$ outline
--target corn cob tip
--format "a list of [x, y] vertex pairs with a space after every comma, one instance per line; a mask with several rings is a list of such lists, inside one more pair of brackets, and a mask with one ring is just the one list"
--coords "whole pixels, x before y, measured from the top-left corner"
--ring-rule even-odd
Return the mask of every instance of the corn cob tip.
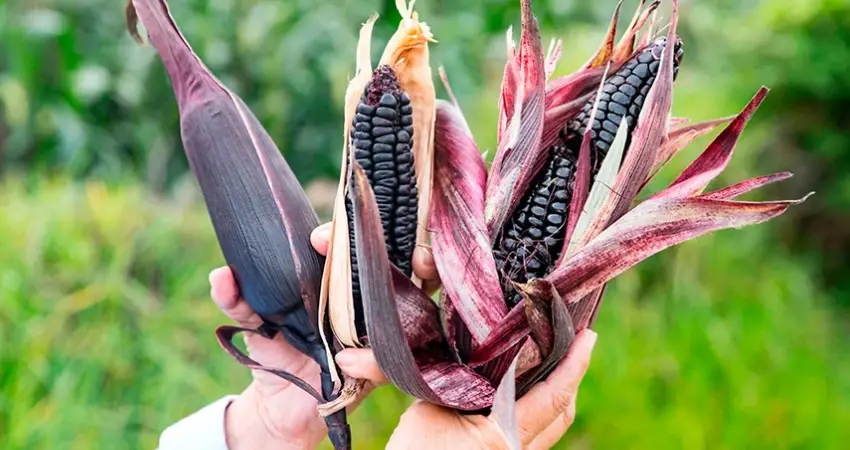
[[380, 66], [374, 71], [371, 79], [366, 88], [363, 102], [369, 106], [377, 106], [381, 103], [381, 99], [386, 95], [393, 97], [399, 96], [402, 94], [399, 81], [393, 69], [389, 65], [385, 64]]

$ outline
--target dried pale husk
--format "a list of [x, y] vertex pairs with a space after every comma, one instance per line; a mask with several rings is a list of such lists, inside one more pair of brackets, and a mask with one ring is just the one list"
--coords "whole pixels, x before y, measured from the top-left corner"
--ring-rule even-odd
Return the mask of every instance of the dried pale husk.
[[[428, 42], [436, 42], [427, 24], [418, 20], [418, 14], [412, 10], [413, 2], [408, 5], [405, 0], [396, 0], [396, 5], [402, 19], [398, 29], [385, 48], [379, 64], [389, 64], [396, 73], [402, 88], [410, 96], [413, 109], [413, 124], [415, 135], [413, 150], [419, 196], [418, 203], [418, 221], [416, 241], [418, 246], [427, 242], [427, 221], [430, 205], [433, 171], [434, 126], [436, 117], [436, 97], [430, 62]], [[421, 282], [414, 274], [412, 278], [417, 286], [421, 286]]]
[[[433, 37], [427, 24], [418, 20], [418, 15], [402, 0], [397, 0], [397, 7], [402, 17], [399, 27], [384, 49], [380, 64], [392, 67], [403, 89], [412, 100], [415, 137], [413, 147], [415, 168], [419, 195], [416, 245], [424, 244], [428, 238], [425, 223], [429, 211], [433, 158], [433, 142], [435, 111], [435, 92], [429, 60], [428, 42], [433, 41]], [[344, 133], [345, 139], [341, 168], [340, 182], [335, 203], [331, 240], [324, 273], [320, 309], [320, 318], [328, 313], [335, 336], [343, 346], [354, 347], [364, 346], [357, 335], [354, 322], [355, 310], [351, 285], [351, 257], [349, 245], [349, 229], [345, 212], [345, 201], [350, 184], [349, 138], [350, 124], [360, 97], [372, 73], [372, 65], [369, 58], [371, 34], [377, 16], [373, 16], [362, 28], [357, 49], [357, 71], [346, 92]], [[414, 283], [421, 284], [414, 276]]]
[[[349, 229], [346, 213], [346, 199], [350, 194], [352, 167], [350, 147], [350, 127], [358, 102], [372, 74], [373, 68], [370, 58], [372, 30], [377, 19], [375, 14], [361, 28], [356, 54], [356, 71], [346, 91], [345, 102], [344, 142], [341, 165], [340, 180], [335, 201], [331, 237], [323, 276], [318, 321], [329, 317], [334, 336], [322, 336], [328, 348], [335, 343], [333, 338], [344, 347], [361, 347], [367, 345], [359, 338], [355, 325], [355, 306], [352, 289], [351, 251], [349, 237], [355, 230]], [[388, 65], [393, 69], [402, 87], [411, 99], [415, 134], [413, 145], [414, 160], [418, 192], [418, 220], [416, 245], [427, 242], [426, 220], [429, 212], [432, 174], [435, 109], [435, 92], [429, 58], [428, 42], [433, 42], [433, 37], [427, 24], [418, 20], [418, 16], [404, 0], [397, 0], [396, 5], [402, 17], [399, 27], [386, 46], [379, 64]], [[418, 287], [422, 283], [414, 275], [412, 279]], [[358, 394], [352, 391], [351, 400]]]
[[[345, 104], [344, 140], [342, 156], [340, 180], [334, 205], [331, 238], [324, 269], [319, 309], [319, 320], [323, 321], [328, 313], [335, 337], [346, 347], [360, 346], [354, 323], [354, 310], [351, 281], [351, 257], [349, 245], [349, 231], [345, 208], [345, 199], [349, 168], [350, 125], [354, 116], [357, 103], [371, 76], [372, 68], [370, 59], [371, 45], [371, 33], [378, 15], [373, 15], [361, 28], [356, 57], [356, 72], [346, 91]], [[326, 343], [330, 344], [329, 336], [323, 336]]]

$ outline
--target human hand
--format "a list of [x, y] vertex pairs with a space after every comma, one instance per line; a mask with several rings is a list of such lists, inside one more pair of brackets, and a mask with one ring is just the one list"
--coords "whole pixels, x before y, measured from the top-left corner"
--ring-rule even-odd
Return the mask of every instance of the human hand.
[[[315, 448], [327, 434], [327, 427], [318, 414], [316, 400], [288, 382], [270, 373], [254, 370], [253, 381], [245, 391], [229, 405], [225, 417], [225, 430], [229, 449], [296, 449]], [[278, 333], [273, 340], [249, 333], [245, 335], [245, 341], [250, 357], [262, 365], [287, 371], [309, 383], [316, 388], [320, 389], [320, 369], [317, 363], [291, 346]], [[223, 267], [210, 272], [211, 296], [221, 310], [241, 327], [258, 328], [263, 321], [240, 296], [236, 282], [230, 269]], [[337, 354], [336, 361], [342, 370], [352, 377], [367, 380], [367, 390], [387, 382], [369, 349], [346, 349]], [[429, 249], [419, 246], [414, 252], [413, 265], [415, 273], [424, 280], [426, 289], [435, 290], [439, 284], [433, 257]], [[330, 223], [315, 228], [311, 236], [311, 242], [319, 254], [326, 255], [330, 238]]]
[[[563, 435], [574, 421], [578, 387], [588, 367], [597, 336], [595, 332], [586, 329], [579, 333], [567, 356], [551, 374], [516, 402], [516, 414], [518, 423], [520, 443], [524, 449], [539, 450], [551, 448]], [[417, 400], [403, 415], [386, 448], [390, 450], [409, 449], [441, 449], [445, 448], [482, 449], [507, 449], [508, 445], [503, 433], [495, 422], [481, 415], [462, 415], [452, 410]]]

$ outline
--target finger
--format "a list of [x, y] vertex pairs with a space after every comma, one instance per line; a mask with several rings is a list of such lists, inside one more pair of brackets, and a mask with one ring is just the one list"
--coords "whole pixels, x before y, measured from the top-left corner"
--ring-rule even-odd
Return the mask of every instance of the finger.
[[342, 370], [348, 375], [355, 378], [368, 380], [376, 386], [388, 383], [388, 380], [380, 370], [372, 350], [368, 349], [363, 349], [349, 348], [341, 351], [336, 355], [335, 360]]
[[327, 255], [332, 228], [332, 222], [328, 222], [317, 227], [312, 232], [310, 237], [311, 243], [317, 252], [322, 255]]
[[567, 409], [567, 411], [558, 416], [549, 426], [532, 441], [528, 448], [530, 450], [548, 450], [555, 446], [562, 438], [567, 431], [573, 424], [576, 414], [576, 402], [574, 396], [574, 400]]
[[262, 321], [249, 305], [240, 297], [238, 287], [230, 267], [222, 267], [212, 271], [209, 276], [211, 288], [211, 296], [220, 309], [232, 320], [236, 322], [239, 326], [249, 328], [255, 328], [259, 327]]
[[431, 248], [426, 245], [419, 245], [414, 249], [413, 258], [413, 269], [415, 273], [420, 279], [430, 281], [440, 280], [437, 270], [433, 254]]
[[521, 438], [523, 442], [528, 442], [548, 427], [557, 417], [566, 412], [574, 400], [579, 385], [589, 366], [592, 350], [595, 344], [597, 336], [595, 332], [585, 328], [576, 338], [567, 356], [549, 376], [529, 391], [522, 399], [517, 402], [517, 415], [520, 419], [519, 428]]

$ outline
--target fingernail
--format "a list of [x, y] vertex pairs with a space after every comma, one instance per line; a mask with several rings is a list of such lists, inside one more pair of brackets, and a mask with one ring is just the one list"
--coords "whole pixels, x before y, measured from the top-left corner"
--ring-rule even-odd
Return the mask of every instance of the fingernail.
[[588, 335], [586, 339], [588, 340], [587, 344], [586, 344], [589, 349], [593, 349], [596, 343], [598, 336], [598, 334], [594, 331], [588, 328], [583, 331]]
[[336, 355], [335, 360], [339, 366], [344, 367], [342, 368], [350, 367], [356, 364], [358, 359], [356, 355], [350, 352], [344, 350]]
[[219, 267], [217, 268], [212, 270], [209, 274], [208, 279], [210, 283], [210, 284], [214, 284], [215, 280], [219, 278], [224, 270], [227, 270], [227, 267]]

